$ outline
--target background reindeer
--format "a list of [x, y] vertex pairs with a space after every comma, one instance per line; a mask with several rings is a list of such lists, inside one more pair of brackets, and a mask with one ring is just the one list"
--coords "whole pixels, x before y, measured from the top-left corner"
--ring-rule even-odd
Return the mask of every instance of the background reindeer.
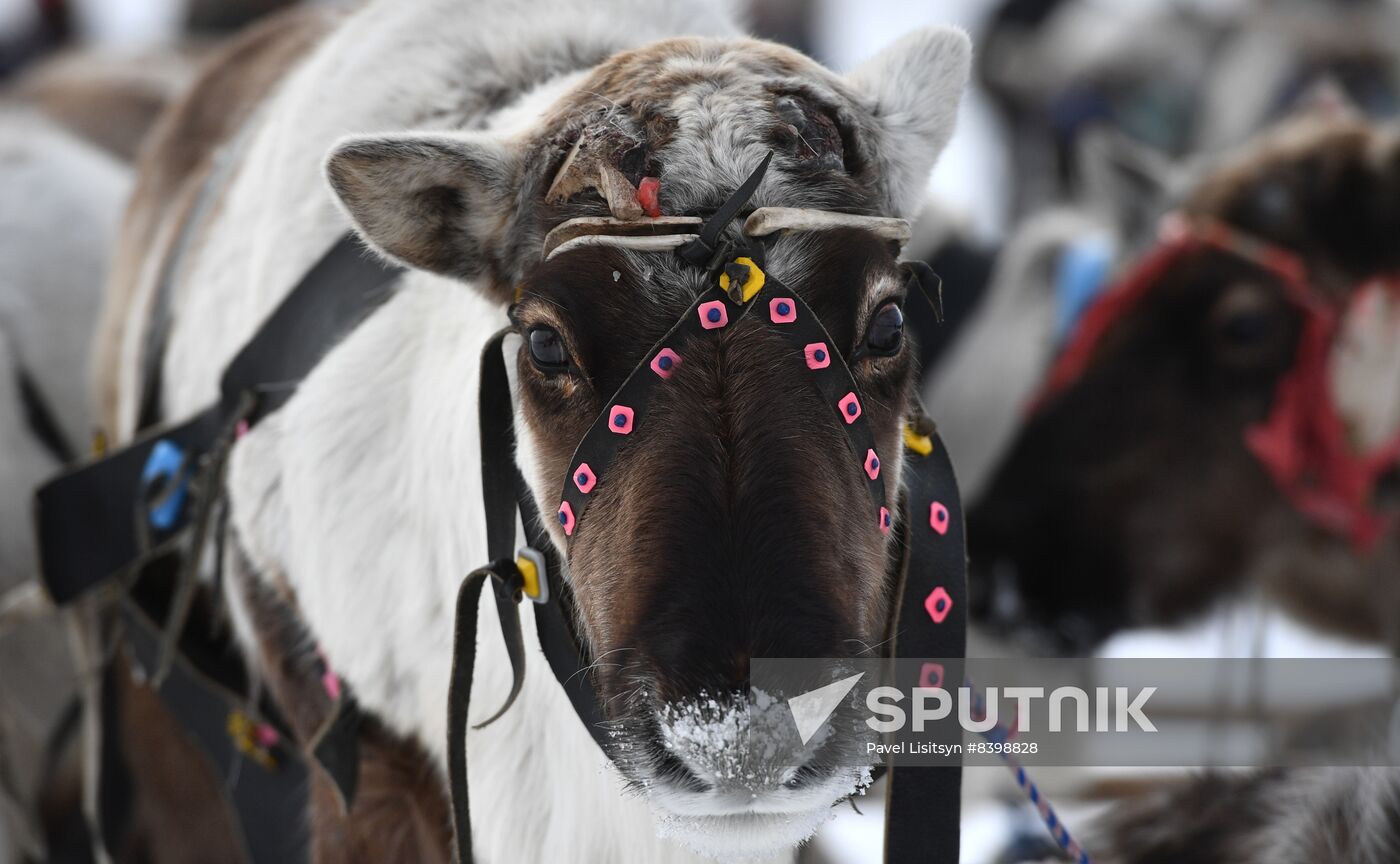
[[[1082, 648], [1129, 623], [1171, 622], [1202, 611], [1232, 588], [1259, 586], [1303, 619], [1357, 638], [1394, 642], [1396, 625], [1395, 536], [1391, 531], [1360, 547], [1344, 531], [1326, 530], [1303, 516], [1250, 449], [1248, 430], [1267, 421], [1279, 397], [1280, 382], [1294, 366], [1305, 321], [1277, 276], [1228, 251], [1206, 249], [1175, 261], [1155, 277], [1143, 300], [1111, 323], [1075, 381], [1049, 397], [1026, 424], [977, 509], [971, 532], [972, 556], [981, 574], [1013, 573], [1028, 615]], [[1376, 295], [1364, 309], [1353, 305], [1355, 293], [1394, 271], [1390, 237], [1398, 223], [1389, 203], [1395, 165], [1392, 131], [1309, 117], [1276, 131], [1212, 175], [1188, 198], [1181, 211], [1187, 221], [1215, 220], [1300, 257], [1314, 291], [1353, 321], [1338, 340], [1340, 355], [1329, 367], [1340, 412], [1358, 451], [1379, 449], [1394, 433], [1395, 383], [1387, 378], [1389, 348], [1394, 342], [1387, 294]], [[1387, 510], [1387, 485], [1376, 488], [1375, 507]]]

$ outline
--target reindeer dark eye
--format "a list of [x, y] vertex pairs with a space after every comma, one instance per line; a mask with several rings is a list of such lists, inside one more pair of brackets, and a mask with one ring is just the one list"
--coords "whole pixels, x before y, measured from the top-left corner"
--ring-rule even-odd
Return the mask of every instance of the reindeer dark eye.
[[1288, 348], [1287, 318], [1273, 290], [1264, 285], [1251, 282], [1240, 282], [1227, 287], [1209, 314], [1216, 358], [1226, 365], [1237, 368], [1255, 368], [1271, 366]]
[[531, 358], [534, 365], [542, 371], [552, 373], [562, 371], [567, 368], [569, 357], [565, 345], [556, 330], [546, 327], [535, 327], [529, 331], [527, 336]]
[[892, 356], [898, 352], [902, 345], [904, 317], [901, 307], [896, 303], [888, 303], [881, 307], [869, 324], [865, 342], [865, 349], [870, 354], [880, 356]]

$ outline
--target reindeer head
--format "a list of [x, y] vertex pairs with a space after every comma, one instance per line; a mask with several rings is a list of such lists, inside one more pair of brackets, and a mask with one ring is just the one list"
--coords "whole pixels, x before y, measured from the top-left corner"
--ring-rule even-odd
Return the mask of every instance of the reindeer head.
[[[1059, 646], [1086, 648], [1120, 625], [1167, 622], [1198, 611], [1245, 582], [1271, 591], [1309, 620], [1362, 637], [1388, 636], [1394, 625], [1394, 533], [1369, 544], [1354, 544], [1349, 525], [1322, 526], [1277, 477], [1267, 429], [1280, 418], [1281, 402], [1294, 393], [1314, 319], [1282, 273], [1251, 257], [1250, 250], [1203, 244], [1158, 259], [1144, 274], [1137, 299], [1101, 299], [1102, 309], [1118, 308], [1088, 347], [1076, 374], [1033, 413], [983, 499], [969, 516], [969, 540], [978, 583], [1019, 589], [1022, 612], [1003, 602], [999, 616], [988, 602], [982, 612], [1049, 628]], [[1337, 320], [1321, 373], [1331, 394], [1297, 405], [1296, 417], [1336, 410], [1349, 450], [1371, 453], [1395, 437], [1400, 347], [1395, 328], [1393, 282], [1371, 296], [1376, 309], [1358, 310], [1358, 289], [1393, 277], [1400, 258], [1393, 238], [1400, 229], [1400, 152], [1395, 135], [1355, 122], [1306, 118], [1283, 127], [1202, 183], [1181, 210], [1184, 221], [1265, 242], [1265, 253], [1298, 265], [1312, 304]], [[1367, 491], [1368, 506], [1386, 510], [1386, 483]], [[1373, 337], [1353, 332], [1359, 323], [1374, 331]]]
[[[906, 38], [848, 77], [836, 76], [792, 51], [759, 41], [672, 40], [613, 57], [573, 84], [547, 112], [509, 133], [402, 134], [348, 139], [328, 159], [331, 183], [368, 243], [411, 266], [464, 280], [508, 307], [522, 337], [516, 366], [518, 459], [543, 514], [555, 514], [576, 447], [623, 380], [714, 278], [668, 254], [583, 245], [541, 260], [544, 235], [566, 220], [588, 216], [640, 221], [642, 178], [660, 178], [655, 209], [666, 215], [709, 215], [772, 150], [776, 155], [750, 205], [817, 208], [865, 215], [904, 216], [914, 208], [936, 155], [948, 139], [970, 58], [965, 35], [931, 29]], [[767, 327], [767, 315], [752, 315], [687, 347], [593, 491], [587, 511], [571, 538], [552, 523], [553, 540], [567, 555], [578, 633], [597, 662], [593, 674], [608, 717], [629, 747], [614, 760], [681, 838], [710, 852], [751, 854], [793, 844], [809, 834], [833, 802], [851, 793], [853, 772], [816, 761], [784, 773], [735, 779], [724, 768], [733, 754], [681, 746], [696, 704], [725, 706], [746, 693], [750, 657], [850, 657], [882, 641], [892, 595], [889, 540], [871, 519], [866, 481], [832, 409], [795, 372], [787, 344]], [[766, 266], [813, 308], [852, 367], [879, 450], [890, 457], [884, 476], [890, 501], [897, 500], [898, 454], [915, 364], [900, 332], [906, 283], [890, 242], [865, 230], [791, 232], [769, 245]]]

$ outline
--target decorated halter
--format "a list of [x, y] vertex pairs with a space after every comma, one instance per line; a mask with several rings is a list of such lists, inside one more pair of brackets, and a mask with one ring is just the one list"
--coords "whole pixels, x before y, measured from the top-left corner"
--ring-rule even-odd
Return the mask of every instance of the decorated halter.
[[1083, 375], [1098, 344], [1116, 321], [1133, 309], [1180, 260], [1203, 250], [1225, 252], [1270, 274], [1282, 284], [1287, 298], [1302, 314], [1304, 323], [1292, 367], [1280, 380], [1269, 417], [1245, 429], [1244, 442], [1291, 503], [1304, 516], [1329, 531], [1347, 537], [1358, 549], [1366, 549], [1396, 523], [1394, 517], [1378, 512], [1373, 501], [1381, 479], [1400, 464], [1400, 434], [1369, 447], [1355, 442], [1355, 435], [1344, 420], [1332, 374], [1346, 326], [1360, 304], [1395, 293], [1397, 285], [1390, 277], [1370, 280], [1357, 293], [1352, 309], [1341, 310], [1309, 284], [1307, 267], [1294, 253], [1213, 220], [1191, 222], [1178, 215], [1165, 219], [1158, 245], [1090, 306], [1051, 369], [1032, 411], [1038, 411], [1055, 395], [1070, 387]]
[[[652, 397], [682, 367], [692, 346], [755, 315], [786, 340], [793, 375], [806, 379], [830, 406], [832, 422], [845, 429], [853, 471], [862, 474], [869, 496], [870, 530], [897, 536], [897, 588], [887, 642], [892, 657], [961, 658], [965, 652], [965, 549], [961, 510], [951, 464], [929, 422], [921, 418], [906, 428], [904, 469], [898, 505], [887, 501], [882, 455], [877, 452], [858, 387], [843, 355], [808, 304], [765, 268], [764, 239], [781, 231], [857, 227], [902, 244], [910, 235], [903, 220], [787, 208], [760, 208], [746, 218], [740, 240], [722, 239], [765, 175], [771, 153], [711, 217], [665, 217], [636, 222], [586, 217], [565, 222], [545, 238], [545, 259], [585, 245], [674, 254], [686, 265], [702, 270], [713, 282], [641, 358], [577, 445], [555, 515], [567, 542], [585, 527], [586, 510], [634, 435], [646, 425]], [[477, 602], [482, 586], [491, 583], [516, 682], [505, 704], [486, 724], [502, 716], [522, 688], [525, 656], [516, 604], [523, 596], [532, 599], [543, 652], [583, 723], [606, 754], [611, 742], [587, 669], [587, 652], [573, 631], [565, 560], [557, 558], [529, 489], [514, 460], [513, 410], [502, 344], [514, 327], [499, 332], [486, 347], [482, 368], [481, 403], [483, 486], [491, 564], [468, 575], [458, 593], [448, 728], [449, 771], [459, 864], [471, 862], [471, 828], [467, 782], [467, 715], [476, 647]], [[923, 782], [903, 781], [887, 801], [886, 860], [901, 861], [919, 858], [956, 859], [959, 838], [960, 768], [900, 769]], [[906, 264], [911, 281], [936, 292], [937, 277], [919, 263]], [[512, 552], [518, 510], [530, 545]], [[897, 681], [912, 688], [920, 680]]]
[[[604, 483], [610, 467], [635, 431], [644, 426], [652, 397], [684, 363], [687, 346], [737, 325], [744, 317], [756, 314], [787, 341], [790, 366], [817, 390], [846, 434], [853, 456], [852, 469], [862, 472], [871, 501], [871, 528], [888, 534], [893, 524], [881, 475], [882, 462], [866, 418], [854, 377], [824, 326], [802, 298], [763, 271], [761, 244], [720, 256], [724, 264], [713, 286], [699, 296], [673, 326], [644, 356], [595, 420], [576, 448], [557, 510], [558, 521], [566, 537], [573, 537], [600, 482]], [[698, 236], [679, 249], [681, 256], [714, 257]], [[948, 526], [947, 508], [939, 504], [933, 518], [936, 529], [945, 533]]]

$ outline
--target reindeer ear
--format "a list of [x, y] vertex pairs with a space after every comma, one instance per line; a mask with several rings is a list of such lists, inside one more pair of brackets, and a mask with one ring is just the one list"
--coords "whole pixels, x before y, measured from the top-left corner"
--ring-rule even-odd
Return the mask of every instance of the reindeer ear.
[[887, 174], [892, 201], [899, 215], [912, 216], [924, 198], [928, 177], [937, 158], [949, 140], [955, 127], [960, 100], [969, 78], [972, 46], [966, 32], [955, 28], [938, 27], [921, 29], [905, 36], [850, 73], [848, 80], [864, 98], [885, 132], [878, 153]]
[[469, 279], [481, 275], [501, 246], [518, 187], [522, 154], [497, 138], [478, 134], [426, 134], [421, 133], [349, 137], [336, 145], [326, 162], [328, 180], [358, 231], [371, 246], [407, 265], [451, 277]]

